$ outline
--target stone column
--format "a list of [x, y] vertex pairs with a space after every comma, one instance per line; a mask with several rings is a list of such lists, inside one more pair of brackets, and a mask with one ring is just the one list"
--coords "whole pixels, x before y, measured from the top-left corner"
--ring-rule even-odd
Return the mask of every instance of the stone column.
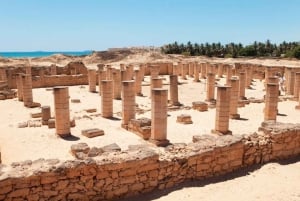
[[40, 68], [42, 69], [39, 69], [39, 78], [40, 76], [41, 87], [44, 87], [44, 68]]
[[160, 78], [152, 78], [151, 81], [150, 91], [150, 95], [151, 95], [153, 88], [162, 88], [163, 84], [163, 80]]
[[106, 80], [106, 75], [105, 71], [101, 70], [99, 70], [98, 73], [98, 78], [99, 92], [100, 97], [102, 94], [102, 83], [101, 85], [102, 80]]
[[57, 75], [57, 72], [56, 65], [54, 64], [50, 66], [50, 74], [53, 75]]
[[169, 88], [170, 94], [170, 103], [174, 106], [179, 106], [181, 105], [179, 101], [178, 100], [178, 76], [176, 75], [171, 75], [169, 76], [170, 82], [170, 90]]
[[206, 101], [211, 102], [215, 102], [215, 75], [214, 73], [207, 73], [207, 82], [206, 93], [207, 91], [206, 96]]
[[186, 80], [187, 79], [186, 76], [186, 68], [188, 67], [187, 64], [182, 64], [181, 67], [182, 65], [181, 72], [181, 79]]
[[2, 81], [7, 82], [7, 78], [6, 69], [4, 68], [0, 68], [0, 81]]
[[199, 78], [199, 67], [200, 67], [198, 63], [195, 63], [194, 68], [194, 82], [199, 82], [200, 81]]
[[173, 63], [167, 63], [167, 73], [170, 75], [174, 74], [173, 73]]
[[244, 71], [240, 71], [239, 74], [239, 99], [242, 100], [247, 100], [246, 95], [245, 97], [245, 93], [246, 79], [245, 81], [246, 76]]
[[96, 76], [97, 78], [96, 74], [96, 70], [92, 69], [89, 69], [88, 72], [88, 76], [89, 88], [89, 92], [96, 92]]
[[150, 71], [151, 79], [156, 78], [160, 77], [159, 76], [159, 72], [160, 68], [159, 65], [151, 65], [150, 67], [149, 65]]
[[158, 146], [165, 146], [169, 144], [169, 142], [167, 139], [167, 97], [168, 91], [165, 89], [154, 88], [152, 91], [151, 110], [151, 133], [150, 142], [151, 142]]
[[123, 70], [127, 70], [125, 68], [125, 64], [121, 63], [120, 66], [120, 70], [122, 71]]
[[113, 98], [117, 100], [120, 100], [121, 98], [121, 86], [122, 88], [121, 79], [121, 73], [119, 69], [117, 69], [113, 72], [112, 76], [113, 82]]
[[32, 78], [30, 74], [22, 74], [22, 76], [23, 98], [24, 106], [27, 107], [31, 107], [33, 103], [33, 99], [32, 86]]
[[20, 72], [18, 75], [17, 73], [16, 79], [16, 83], [17, 89], [18, 99], [19, 101], [23, 101], [23, 86], [22, 82], [23, 83], [22, 79], [22, 75]]
[[122, 127], [126, 129], [127, 129], [128, 123], [129, 123], [131, 119], [135, 119], [135, 109], [136, 105], [135, 100], [135, 82], [133, 81], [123, 81], [122, 84]]
[[297, 99], [298, 99], [298, 98], [300, 95], [299, 96], [300, 82], [300, 72], [296, 72], [295, 74], [294, 89], [294, 98]]
[[226, 85], [229, 86], [230, 86], [231, 82], [232, 72], [232, 66], [230, 65], [226, 65]]
[[133, 65], [129, 64], [131, 65], [129, 65], [126, 67], [127, 75], [128, 80], [132, 80], [134, 75], [134, 69]]
[[130, 81], [129, 75], [127, 70], [121, 70], [121, 81]]
[[140, 69], [142, 80], [143, 81], [144, 81], [145, 71], [145, 65], [143, 64], [140, 65]]
[[51, 113], [50, 106], [43, 106], [41, 107], [42, 119], [42, 125], [48, 125], [48, 121], [51, 117]]
[[216, 113], [215, 124], [215, 129], [211, 132], [218, 134], [231, 134], [231, 132], [229, 129], [229, 117], [230, 99], [230, 95], [231, 87], [229, 86], [218, 86], [217, 91]]
[[239, 119], [240, 117], [240, 115], [238, 113], [238, 107], [239, 91], [239, 79], [235, 76], [233, 76], [231, 80], [231, 87], [230, 104], [230, 118], [233, 119]]
[[188, 65], [189, 74], [188, 72], [189, 76], [189, 77], [193, 77], [194, 75], [194, 65], [195, 67], [194, 63], [190, 63], [186, 64]]
[[278, 110], [277, 108], [278, 104], [278, 84], [268, 83], [267, 84], [265, 100], [264, 116], [264, 120], [266, 121], [271, 120], [276, 121], [277, 114]]
[[218, 65], [218, 78], [222, 78], [223, 76], [223, 65], [224, 64], [220, 63]]
[[246, 69], [246, 84], [247, 88], [251, 89], [252, 80], [253, 74], [252, 65], [248, 64], [248, 65]]
[[31, 76], [32, 72], [32, 69], [30, 65], [29, 65], [25, 67], [25, 74], [30, 74]]
[[138, 96], [143, 96], [142, 91], [142, 78], [140, 70], [136, 70], [134, 71], [135, 75], [135, 94]]
[[69, 94], [68, 87], [54, 87], [54, 97], [55, 117], [55, 122], [56, 134], [61, 137], [65, 137], [70, 136], [70, 120], [69, 101]]
[[205, 63], [201, 63], [201, 79], [205, 79], [206, 77], [206, 64]]
[[289, 95], [294, 95], [294, 91], [295, 79], [295, 73], [293, 69], [291, 69], [289, 73], [289, 77], [287, 81], [287, 90], [286, 94]]
[[300, 87], [298, 93], [299, 94], [298, 99], [298, 105], [294, 106], [296, 107], [294, 108], [300, 110]]
[[107, 118], [109, 118], [113, 117], [113, 81], [111, 80], [103, 80], [101, 81], [102, 89], [101, 104], [101, 108], [102, 114], [101, 112], [102, 117]]

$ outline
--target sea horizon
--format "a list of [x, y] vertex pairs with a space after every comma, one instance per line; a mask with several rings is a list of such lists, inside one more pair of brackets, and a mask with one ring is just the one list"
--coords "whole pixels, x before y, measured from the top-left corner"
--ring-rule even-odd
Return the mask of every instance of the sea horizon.
[[9, 58], [37, 58], [50, 56], [56, 54], [60, 54], [72, 56], [84, 56], [89, 55], [94, 51], [92, 50], [84, 50], [82, 51], [0, 51], [0, 57]]

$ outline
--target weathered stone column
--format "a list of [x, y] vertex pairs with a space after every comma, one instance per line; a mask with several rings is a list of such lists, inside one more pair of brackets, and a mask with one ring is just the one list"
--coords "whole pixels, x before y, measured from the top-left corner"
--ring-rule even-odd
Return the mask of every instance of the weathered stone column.
[[199, 78], [199, 69], [200, 67], [198, 63], [195, 63], [194, 68], [194, 82], [199, 82], [200, 81]]
[[54, 87], [54, 97], [55, 117], [55, 122], [56, 134], [61, 137], [65, 137], [70, 136], [70, 120], [69, 101], [69, 94], [68, 87]]
[[101, 112], [102, 117], [107, 118], [109, 118], [113, 117], [113, 81], [111, 80], [103, 80], [101, 81], [102, 89], [101, 104], [101, 108], [102, 114]]
[[206, 64], [205, 63], [201, 63], [201, 77], [199, 78], [204, 79], [206, 78]]
[[294, 90], [294, 98], [297, 99], [298, 99], [298, 98], [300, 95], [299, 96], [300, 82], [300, 72], [296, 72], [295, 75]]
[[152, 78], [151, 81], [150, 91], [150, 95], [151, 95], [153, 88], [162, 88], [163, 84], [163, 80], [160, 78]]
[[140, 70], [136, 70], [134, 71], [135, 75], [135, 94], [138, 96], [143, 96], [142, 91], [142, 77], [141, 72]]
[[117, 69], [113, 72], [112, 76], [113, 82], [113, 98], [117, 100], [120, 100], [121, 98], [121, 86], [122, 88], [121, 79], [121, 73], [119, 69]]
[[50, 74], [53, 75], [57, 75], [57, 69], [55, 64], [54, 64], [50, 66]]
[[89, 88], [89, 92], [96, 92], [96, 79], [97, 75], [96, 74], [96, 70], [92, 69], [89, 69], [88, 72], [88, 76]]
[[295, 110], [296, 109], [300, 110], [300, 90], [299, 88], [298, 95], [299, 93], [298, 100], [298, 105], [295, 106]]
[[120, 70], [122, 71], [123, 70], [127, 70], [125, 68], [125, 64], [121, 63], [120, 66]]
[[217, 91], [216, 113], [215, 124], [215, 129], [211, 132], [218, 134], [231, 134], [231, 132], [229, 129], [229, 117], [230, 99], [230, 95], [231, 87], [229, 86], [218, 86]]
[[232, 66], [230, 65], [226, 65], [226, 85], [229, 86], [231, 85], [232, 69]]
[[230, 118], [233, 119], [239, 119], [240, 117], [240, 115], [238, 113], [238, 107], [239, 91], [239, 79], [235, 76], [233, 76], [231, 80], [231, 87], [230, 104]]
[[142, 79], [142, 81], [144, 81], [145, 71], [145, 65], [143, 64], [141, 64], [139, 68], [140, 68], [141, 75]]
[[179, 101], [178, 100], [178, 76], [176, 75], [171, 75], [169, 76], [170, 82], [170, 90], [169, 88], [170, 94], [170, 103], [174, 106], [179, 106], [181, 105]]
[[27, 107], [31, 107], [33, 103], [33, 99], [32, 86], [32, 78], [30, 74], [22, 74], [22, 76], [23, 98], [24, 106]]
[[194, 66], [195, 66], [193, 62], [191, 62], [186, 65], [188, 65], [188, 69], [189, 71], [188, 70], [189, 77], [193, 77], [194, 75]]
[[294, 91], [295, 79], [295, 73], [293, 69], [292, 68], [289, 72], [289, 76], [288, 77], [286, 85], [287, 83], [287, 90], [286, 94], [289, 95], [294, 95]]
[[158, 65], [151, 65], [149, 66], [150, 70], [150, 74], [151, 78], [149, 79], [158, 78], [159, 76], [160, 66]]
[[121, 70], [121, 81], [130, 81], [129, 75], [127, 70]]
[[50, 106], [43, 106], [41, 107], [42, 119], [42, 125], [48, 125], [48, 121], [51, 117], [51, 113]]
[[220, 63], [218, 65], [218, 78], [222, 78], [223, 76], [223, 65], [224, 64]]
[[102, 83], [101, 85], [102, 80], [106, 80], [106, 72], [102, 70], [99, 70], [98, 73], [98, 78], [99, 92], [98, 92], [101, 97], [102, 94]]
[[250, 89], [251, 89], [251, 87], [253, 75], [252, 65], [250, 64], [248, 64], [246, 70], [246, 87]]
[[167, 63], [167, 73], [170, 75], [174, 74], [173, 73], [173, 63], [169, 62], [171, 63]]
[[25, 67], [25, 74], [30, 74], [31, 76], [32, 72], [32, 69], [30, 65], [29, 63], [29, 65]]
[[23, 101], [23, 86], [22, 82], [23, 83], [22, 79], [22, 75], [20, 72], [16, 77], [17, 92], [18, 98], [19, 101]]
[[158, 146], [165, 146], [169, 144], [169, 142], [167, 139], [167, 99], [168, 91], [165, 89], [154, 88], [152, 91], [151, 110], [151, 133], [150, 142], [151, 142]]
[[7, 82], [7, 78], [6, 69], [4, 68], [0, 68], [0, 81], [2, 81]]
[[188, 68], [187, 64], [182, 64], [181, 67], [182, 65], [181, 72], [181, 79], [186, 80], [187, 79], [186, 76], [187, 66]]
[[205, 101], [211, 102], [215, 102], [215, 74], [213, 73], [207, 73], [207, 79], [206, 94], [206, 99]]
[[135, 101], [135, 82], [133, 81], [123, 81], [122, 84], [122, 127], [126, 129], [127, 129], [128, 123], [129, 123], [131, 119], [135, 119], [135, 106], [136, 108]]
[[44, 68], [40, 68], [42, 69], [39, 69], [39, 74], [41, 85], [41, 87], [44, 87], [44, 74], [45, 76], [44, 72]]
[[134, 69], [133, 65], [130, 64], [126, 67], [127, 75], [128, 80], [132, 80], [134, 75]]
[[240, 71], [239, 74], [239, 99], [242, 100], [247, 100], [246, 96], [245, 95], [246, 79], [245, 81], [246, 76], [244, 71]]
[[265, 100], [264, 116], [264, 120], [266, 121], [271, 120], [276, 121], [277, 114], [278, 110], [277, 108], [278, 104], [278, 84], [268, 83], [267, 82], [267, 86]]

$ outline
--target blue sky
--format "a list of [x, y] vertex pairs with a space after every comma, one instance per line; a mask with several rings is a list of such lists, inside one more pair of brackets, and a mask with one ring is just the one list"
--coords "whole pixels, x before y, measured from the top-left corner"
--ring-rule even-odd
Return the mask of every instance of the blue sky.
[[59, 51], [86, 50], [104, 50], [110, 47], [139, 46], [159, 46], [176, 41], [183, 44], [188, 41], [201, 43], [210, 42], [219, 42], [223, 43], [240, 42], [246, 45], [255, 41], [265, 41], [270, 38], [271, 42], [294, 41], [300, 41], [300, 0], [288, 0], [284, 1], [278, 0], [0, 0], [0, 51], [30, 51], [39, 50], [50, 51], [55, 50]]

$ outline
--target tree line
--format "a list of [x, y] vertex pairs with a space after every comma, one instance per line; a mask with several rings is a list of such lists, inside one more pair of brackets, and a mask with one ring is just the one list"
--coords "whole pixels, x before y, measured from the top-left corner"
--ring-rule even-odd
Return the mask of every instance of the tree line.
[[216, 43], [202, 43], [200, 44], [196, 43], [192, 44], [190, 41], [185, 44], [176, 42], [169, 44], [165, 45], [161, 47], [161, 51], [166, 54], [182, 54], [188, 56], [197, 56], [220, 57], [234, 57], [232, 58], [241, 57], [287, 57], [300, 59], [300, 42], [287, 42], [285, 41], [279, 44], [272, 43], [268, 40], [265, 42], [258, 42], [256, 41], [249, 45], [244, 46], [243, 44], [239, 43], [231, 43], [223, 45], [220, 42]]

